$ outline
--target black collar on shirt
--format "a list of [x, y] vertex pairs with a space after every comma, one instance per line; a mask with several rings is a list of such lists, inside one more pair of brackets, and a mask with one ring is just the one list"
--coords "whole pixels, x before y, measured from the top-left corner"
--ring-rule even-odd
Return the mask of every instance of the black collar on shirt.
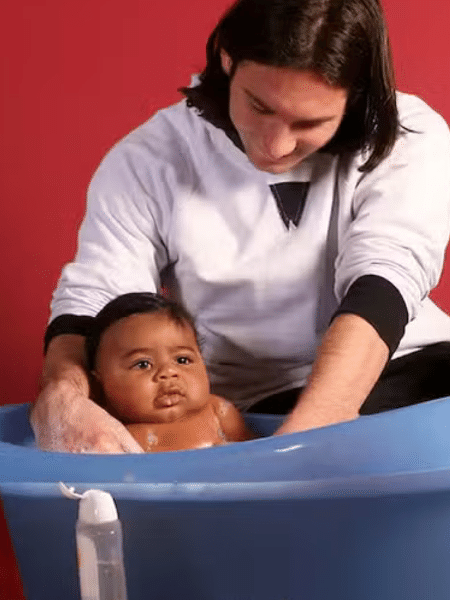
[[[302, 216], [310, 183], [308, 182], [294, 182], [290, 181], [269, 185], [277, 205], [280, 216], [286, 228], [289, 229], [291, 223], [297, 227]], [[233, 143], [238, 148], [245, 153], [244, 147], [237, 131], [233, 125], [229, 116], [224, 117], [218, 110], [205, 110], [200, 112], [200, 116], [217, 128], [221, 129]]]

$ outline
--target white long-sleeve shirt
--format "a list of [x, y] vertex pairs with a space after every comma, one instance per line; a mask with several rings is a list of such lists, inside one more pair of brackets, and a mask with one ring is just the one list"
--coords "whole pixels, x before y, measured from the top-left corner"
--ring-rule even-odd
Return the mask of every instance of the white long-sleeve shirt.
[[[52, 302], [52, 319], [62, 314], [95, 315], [113, 296], [132, 291], [156, 291], [161, 284], [160, 273], [170, 264], [176, 295], [196, 319], [214, 392], [231, 399], [242, 409], [271, 394], [304, 385], [322, 336], [333, 314], [352, 283], [365, 274], [379, 275], [392, 283], [403, 297], [410, 320], [394, 358], [434, 342], [450, 340], [450, 319], [426, 297], [439, 280], [450, 230], [450, 133], [444, 120], [416, 96], [398, 94], [400, 123], [410, 130], [400, 135], [390, 155], [368, 174], [358, 170], [367, 157], [361, 153], [338, 156], [317, 152], [289, 173], [276, 175], [258, 170], [224, 132], [203, 119], [183, 101], [161, 111], [118, 143], [106, 156], [90, 184], [85, 221], [80, 228], [77, 258], [65, 267]], [[311, 182], [299, 224], [286, 226], [270, 186], [292, 181]]]

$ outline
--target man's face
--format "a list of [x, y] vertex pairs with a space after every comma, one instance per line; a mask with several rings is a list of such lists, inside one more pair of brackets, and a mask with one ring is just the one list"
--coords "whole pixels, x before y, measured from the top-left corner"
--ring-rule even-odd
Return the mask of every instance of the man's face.
[[[290, 68], [269, 66], [250, 61], [244, 61], [239, 63], [230, 81], [230, 117], [240, 137], [249, 160], [259, 169], [273, 173], [282, 173], [288, 171], [329, 142], [337, 131], [344, 115], [348, 94], [345, 89], [331, 85], [323, 78], [309, 71], [301, 71]], [[232, 66], [230, 58], [223, 50], [221, 54], [224, 71], [229, 74]]]
[[198, 347], [194, 333], [188, 324], [178, 324], [172, 320], [163, 312], [147, 314], [137, 314], [119, 320], [106, 330], [102, 336], [97, 353], [95, 375], [103, 387], [107, 407], [116, 416], [126, 423], [167, 423], [180, 419], [203, 408], [209, 399], [209, 382], [205, 366]]

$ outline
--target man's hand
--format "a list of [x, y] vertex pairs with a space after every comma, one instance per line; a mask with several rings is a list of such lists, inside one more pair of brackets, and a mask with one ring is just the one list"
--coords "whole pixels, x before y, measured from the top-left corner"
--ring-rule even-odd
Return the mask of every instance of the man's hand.
[[379, 377], [388, 359], [389, 349], [373, 327], [365, 320], [354, 314], [342, 314], [335, 318], [325, 335], [312, 370], [307, 386], [300, 395], [298, 403], [275, 434], [283, 434], [297, 432], [356, 419], [359, 415], [359, 410]]
[[287, 416], [282, 425], [276, 430], [275, 435], [281, 435], [314, 429], [348, 421], [354, 420], [359, 417], [359, 413], [357, 411], [356, 414], [349, 414], [345, 413], [341, 414], [331, 414], [325, 415], [311, 413], [313, 414], [298, 416], [293, 413]]
[[122, 424], [110, 415], [106, 411], [80, 392], [76, 385], [66, 381], [58, 384], [50, 383], [43, 389], [32, 410], [30, 419], [38, 448], [50, 451], [82, 453], [140, 453], [144, 451]]
[[68, 334], [55, 337], [49, 345], [45, 361], [42, 379], [42, 389], [30, 413], [30, 420], [38, 447], [44, 450], [52, 451], [82, 453], [143, 453], [142, 449], [136, 441], [122, 424], [89, 398], [89, 383], [84, 361], [84, 336]]

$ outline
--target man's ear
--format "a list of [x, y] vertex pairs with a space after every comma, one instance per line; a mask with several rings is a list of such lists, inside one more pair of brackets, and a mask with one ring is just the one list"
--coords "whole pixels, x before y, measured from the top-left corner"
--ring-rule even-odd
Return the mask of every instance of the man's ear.
[[232, 60], [228, 53], [225, 50], [221, 49], [220, 51], [221, 65], [224, 72], [228, 75], [230, 75], [232, 68]]

